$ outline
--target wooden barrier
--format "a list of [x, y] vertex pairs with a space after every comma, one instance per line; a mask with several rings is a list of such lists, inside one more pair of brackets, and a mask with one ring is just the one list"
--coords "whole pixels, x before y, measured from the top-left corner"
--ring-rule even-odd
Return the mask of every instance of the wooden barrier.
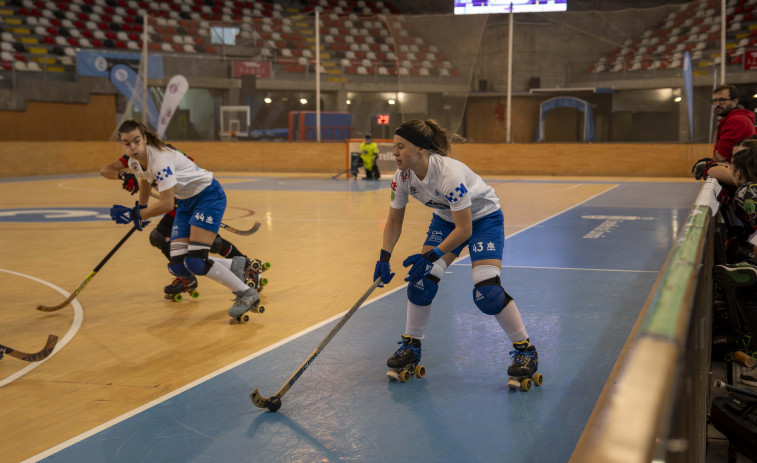
[[[712, 146], [704, 144], [594, 144], [572, 143], [561, 144], [547, 143], [515, 144], [472, 143], [454, 145], [453, 156], [470, 166], [473, 170], [484, 175], [601, 176], [691, 177], [690, 168], [698, 158], [711, 156]], [[332, 174], [345, 170], [345, 148], [343, 143], [275, 142], [175, 142], [177, 146], [195, 159], [199, 165], [212, 171], [328, 173]], [[0, 145], [0, 178], [83, 173], [98, 173], [101, 167], [119, 157], [122, 151], [117, 141], [105, 142], [5, 142]]]

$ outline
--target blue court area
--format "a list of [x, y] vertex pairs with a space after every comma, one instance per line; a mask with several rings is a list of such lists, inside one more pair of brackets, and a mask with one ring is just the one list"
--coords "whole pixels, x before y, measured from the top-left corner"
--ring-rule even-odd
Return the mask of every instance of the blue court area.
[[[510, 345], [495, 320], [479, 312], [472, 301], [471, 268], [466, 257], [450, 267], [440, 286], [422, 350], [427, 377], [400, 384], [387, 381], [385, 361], [395, 349], [405, 322], [405, 293], [403, 289], [366, 304], [344, 327], [285, 396], [278, 414], [255, 408], [248, 396], [255, 387], [265, 396], [273, 395], [334, 326], [337, 320], [261, 354], [217, 376], [72, 445], [42, 460], [53, 462], [206, 462], [229, 461], [272, 462], [319, 462], [348, 461], [371, 462], [452, 461], [563, 462], [568, 461], [598, 397], [699, 190], [699, 183], [621, 184], [616, 188], [507, 239], [502, 284], [514, 296], [539, 355], [544, 384], [527, 392], [509, 391], [506, 384]], [[365, 288], [354, 288], [356, 299], [371, 283], [366, 280]]]

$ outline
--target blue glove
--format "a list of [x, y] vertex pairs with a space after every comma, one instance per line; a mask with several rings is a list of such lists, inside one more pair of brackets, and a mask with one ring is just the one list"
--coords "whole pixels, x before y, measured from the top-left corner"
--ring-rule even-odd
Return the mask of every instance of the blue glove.
[[141, 218], [140, 209], [146, 208], [146, 205], [140, 205], [137, 201], [134, 208], [119, 205], [115, 205], [111, 208], [110, 213], [112, 220], [119, 224], [126, 224], [133, 222], [136, 229], [142, 231], [150, 222], [149, 220]]
[[391, 272], [389, 261], [392, 254], [382, 249], [380, 254], [380, 258], [377, 262], [375, 267], [373, 280], [375, 281], [380, 275], [381, 281], [378, 287], [383, 287], [383, 285], [389, 283], [392, 279], [395, 274]]
[[403, 263], [404, 267], [412, 266], [404, 280], [412, 284], [422, 279], [429, 274], [433, 267], [433, 263], [441, 257], [445, 253], [435, 246], [431, 251], [423, 254], [416, 254], [408, 257]]

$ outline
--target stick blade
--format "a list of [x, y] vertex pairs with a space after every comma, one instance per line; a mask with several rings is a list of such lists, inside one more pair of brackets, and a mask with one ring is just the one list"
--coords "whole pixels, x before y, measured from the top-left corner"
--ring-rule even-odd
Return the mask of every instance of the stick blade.
[[38, 305], [36, 309], [40, 311], [47, 312], [53, 312], [61, 309], [67, 305], [68, 305], [68, 302], [64, 302], [63, 304], [60, 304], [56, 306], [50, 306]]
[[264, 398], [259, 392], [256, 388], [250, 395], [251, 401], [259, 408], [267, 408], [271, 401], [271, 398]]
[[262, 224], [259, 222], [255, 222], [255, 223], [251, 229], [244, 231], [240, 231], [239, 234], [243, 236], [247, 236], [256, 233], [261, 226]]

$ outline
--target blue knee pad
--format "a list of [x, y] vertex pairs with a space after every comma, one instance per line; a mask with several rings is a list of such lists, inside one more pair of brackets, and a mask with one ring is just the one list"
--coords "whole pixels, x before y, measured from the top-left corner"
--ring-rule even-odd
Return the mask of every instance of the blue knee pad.
[[177, 277], [188, 278], [192, 276], [192, 273], [185, 267], [184, 262], [184, 256], [180, 256], [176, 257], [172, 257], [168, 265], [168, 270], [172, 275]]
[[208, 249], [202, 249], [200, 250], [193, 250], [188, 253], [183, 262], [185, 269], [195, 275], [206, 275], [213, 264], [213, 261], [208, 259]]
[[514, 299], [504, 290], [501, 285], [499, 277], [494, 277], [480, 282], [476, 284], [473, 290], [473, 298], [476, 305], [484, 314], [491, 315], [495, 315], [501, 312], [508, 303]]
[[407, 294], [409, 301], [418, 306], [426, 306], [431, 304], [437, 292], [439, 279], [435, 276], [430, 274], [413, 284], [408, 285]]

